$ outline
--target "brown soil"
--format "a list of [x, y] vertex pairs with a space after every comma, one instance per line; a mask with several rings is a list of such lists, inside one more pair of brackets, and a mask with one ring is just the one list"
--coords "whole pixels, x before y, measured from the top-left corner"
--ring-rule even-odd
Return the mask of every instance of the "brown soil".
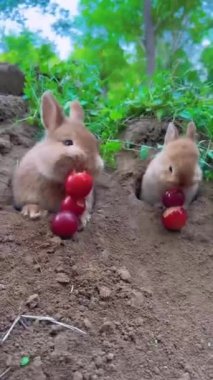
[[27, 107], [26, 108], [26, 103], [21, 97], [17, 96], [10, 95], [6, 96], [0, 94], [0, 122], [14, 118], [20, 119], [25, 114]]
[[[104, 174], [102, 181], [98, 186], [95, 208], [91, 223], [72, 240], [63, 242], [52, 237], [48, 227], [48, 220], [28, 221], [15, 212], [9, 202], [9, 178], [16, 161], [32, 143], [32, 127], [15, 127], [8, 125], [5, 132], [0, 137], [3, 146], [1, 152], [0, 187], [1, 201], [0, 224], [0, 334], [4, 334], [19, 313], [48, 315], [87, 331], [87, 336], [42, 322], [18, 324], [0, 348], [0, 375], [5, 369], [10, 368], [4, 379], [13, 380], [160, 380], [213, 380], [213, 289], [212, 284], [213, 256], [212, 233], [213, 207], [213, 184], [206, 185], [202, 194], [189, 211], [189, 224], [179, 233], [170, 233], [163, 229], [160, 220], [160, 215], [135, 197], [135, 184], [141, 165], [132, 153], [123, 153], [118, 157], [118, 171]], [[31, 363], [24, 368], [20, 368], [19, 361], [22, 355], [30, 355]], [[1, 131], [5, 130], [5, 125], [1, 125]]]

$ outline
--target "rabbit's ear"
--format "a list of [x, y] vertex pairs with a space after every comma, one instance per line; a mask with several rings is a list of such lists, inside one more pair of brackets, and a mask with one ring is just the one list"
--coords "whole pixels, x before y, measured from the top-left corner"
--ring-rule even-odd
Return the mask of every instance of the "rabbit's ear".
[[51, 93], [51, 92], [47, 91], [42, 95], [41, 104], [41, 116], [43, 124], [48, 130], [53, 130], [57, 128], [62, 124], [64, 120], [64, 116], [63, 112], [61, 108]]
[[179, 135], [179, 133], [177, 129], [173, 123], [171, 123], [173, 122], [169, 123], [164, 140], [164, 144], [168, 144], [168, 143], [177, 139]]
[[80, 120], [78, 121], [83, 121], [84, 119], [84, 112], [82, 107], [78, 101], [73, 101], [72, 103], [71, 101], [70, 108], [70, 117], [73, 119]]
[[190, 122], [187, 127], [186, 136], [192, 140], [195, 141], [196, 139], [196, 127], [194, 123], [195, 122]]

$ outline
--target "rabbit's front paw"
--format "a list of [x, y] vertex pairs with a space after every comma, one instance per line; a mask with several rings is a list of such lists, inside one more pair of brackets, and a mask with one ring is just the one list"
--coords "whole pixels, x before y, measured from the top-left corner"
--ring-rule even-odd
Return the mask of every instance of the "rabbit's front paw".
[[38, 205], [34, 204], [28, 204], [24, 206], [23, 207], [21, 213], [24, 217], [29, 217], [31, 219], [37, 219], [39, 218], [47, 215], [47, 211], [46, 210], [42, 210]]
[[87, 224], [90, 220], [91, 218], [91, 214], [87, 211], [85, 211], [82, 215], [80, 219], [79, 229], [78, 230], [80, 231], [84, 229]]

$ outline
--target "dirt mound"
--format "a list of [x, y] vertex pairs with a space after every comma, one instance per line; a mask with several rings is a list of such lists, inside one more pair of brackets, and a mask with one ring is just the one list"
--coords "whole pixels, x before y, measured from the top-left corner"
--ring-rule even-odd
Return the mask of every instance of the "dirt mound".
[[10, 188], [11, 176], [17, 162], [27, 149], [33, 145], [33, 138], [35, 135], [35, 129], [32, 127], [17, 123], [13, 124], [8, 123], [0, 123], [0, 207], [5, 204], [11, 204], [11, 190]]
[[[0, 334], [4, 334], [19, 313], [28, 313], [38, 315], [50, 315], [63, 322], [75, 325], [88, 333], [83, 335], [42, 322], [18, 324], [0, 349], [0, 375], [7, 368], [11, 368], [5, 378], [12, 380], [160, 380], [213, 380], [212, 341], [213, 322], [212, 283], [213, 255], [212, 240], [213, 188], [212, 184], [204, 186], [203, 194], [193, 205], [189, 211], [189, 223], [181, 233], [169, 233], [163, 229], [158, 213], [135, 197], [135, 183], [143, 167], [132, 152], [119, 154], [118, 171], [105, 173], [98, 187], [95, 208], [91, 223], [72, 240], [63, 242], [51, 236], [48, 226], [48, 220], [26, 221], [8, 205], [2, 202], [0, 214], [0, 240], [1, 244], [0, 261]], [[1, 154], [1, 163], [8, 170], [3, 179], [8, 179], [11, 169], [26, 148], [31, 145], [33, 132], [31, 127], [22, 126], [20, 130], [8, 125]], [[28, 354], [31, 360], [29, 367], [21, 368], [19, 364], [21, 356]], [[1, 197], [4, 193], [4, 183], [0, 182]]]
[[11, 95], [5, 96], [7, 95], [0, 95], [0, 122], [2, 122], [6, 120], [11, 120], [20, 118], [24, 116], [27, 110], [26, 103], [21, 97]]
[[122, 133], [122, 138], [126, 141], [130, 142], [134, 146], [145, 144], [152, 146], [156, 146], [156, 142], [161, 143], [163, 142], [164, 136], [169, 122], [160, 122], [155, 119], [151, 118], [137, 118], [127, 123], [127, 127], [123, 134]]
[[10, 64], [6, 63], [0, 63], [0, 93], [3, 94], [19, 96], [23, 94], [24, 84], [24, 79], [25, 81], [24, 75], [19, 68], [15, 65]]

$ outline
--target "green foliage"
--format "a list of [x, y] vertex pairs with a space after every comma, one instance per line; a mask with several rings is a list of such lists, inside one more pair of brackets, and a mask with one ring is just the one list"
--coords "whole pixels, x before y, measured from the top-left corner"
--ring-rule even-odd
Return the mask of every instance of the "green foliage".
[[[75, 20], [74, 24], [80, 32], [75, 37], [75, 54], [82, 56], [90, 62], [95, 63], [100, 67], [102, 78], [115, 77], [124, 80], [125, 78], [120, 68], [129, 68], [128, 73], [132, 69], [140, 78], [142, 73], [145, 71], [146, 57], [144, 42], [144, 16], [143, 5], [144, 1], [136, 0], [117, 1], [109, 0], [80, 0], [80, 12]], [[156, 64], [157, 69], [169, 69], [179, 75], [191, 67], [187, 54], [193, 52], [195, 44], [197, 49], [201, 49], [200, 43], [204, 37], [208, 36], [208, 25], [211, 26], [211, 18], [210, 9], [204, 6], [204, 1], [200, 0], [188, 0], [170, 1], [156, 0], [152, 2], [152, 14], [154, 26], [157, 57]]]
[[[211, 167], [212, 157], [213, 124], [213, 104], [211, 87], [208, 83], [191, 80], [192, 71], [185, 72], [182, 78], [175, 76], [167, 70], [156, 73], [153, 78], [151, 83], [147, 83], [146, 76], [141, 76], [141, 80], [136, 79], [134, 68], [123, 66], [122, 75], [126, 77], [126, 81], [113, 78], [103, 79], [98, 65], [86, 63], [82, 58], [77, 59], [72, 56], [66, 61], [61, 61], [54, 52], [50, 44], [43, 44], [36, 39], [34, 35], [26, 32], [19, 37], [10, 36], [5, 39], [5, 52], [0, 56], [1, 60], [18, 64], [24, 72], [26, 77], [25, 90], [25, 96], [29, 105], [29, 115], [28, 122], [36, 124], [42, 129], [40, 118], [40, 99], [43, 92], [48, 89], [52, 91], [58, 100], [64, 107], [66, 113], [69, 109], [69, 102], [74, 99], [79, 99], [85, 110], [87, 127], [102, 140], [101, 150], [104, 158], [110, 165], [115, 166], [114, 155], [123, 148], [123, 144], [117, 139], [119, 133], [125, 126], [125, 119], [131, 116], [146, 115], [155, 117], [160, 120], [169, 120], [174, 119], [187, 122], [191, 119], [195, 121], [204, 140], [200, 147], [202, 160], [201, 164], [208, 177], [213, 176]], [[143, 160], [147, 156], [149, 147], [143, 145], [140, 150], [140, 156]], [[107, 85], [107, 92], [104, 90]], [[134, 81], [137, 85], [133, 86]]]
[[128, 102], [130, 108], [130, 112], [136, 114], [140, 114], [142, 110], [144, 114], [151, 114], [159, 119], [175, 119], [188, 121], [193, 120], [203, 134], [208, 136], [209, 139], [213, 139], [213, 105], [212, 88], [208, 83], [192, 82], [190, 80], [190, 72], [185, 72], [182, 79], [172, 76], [171, 73], [162, 71], [154, 76], [152, 85], [141, 85], [137, 91], [137, 93], [133, 100]]
[[212, 66], [213, 58], [213, 46], [208, 46], [202, 53], [201, 59], [203, 63], [205, 68], [206, 68], [208, 75], [208, 81], [213, 82], [213, 64]]
[[142, 160], [146, 160], [149, 156], [150, 147], [146, 145], [141, 145], [139, 152], [139, 155]]

